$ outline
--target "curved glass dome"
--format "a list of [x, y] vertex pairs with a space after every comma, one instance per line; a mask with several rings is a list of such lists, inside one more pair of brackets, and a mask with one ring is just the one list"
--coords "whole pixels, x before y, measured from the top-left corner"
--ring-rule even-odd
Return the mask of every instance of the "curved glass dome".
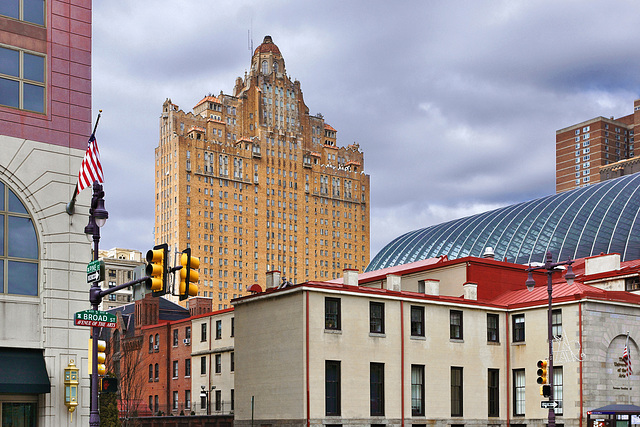
[[413, 231], [400, 236], [388, 243], [373, 259], [365, 271], [371, 271], [444, 255], [451, 259], [469, 256], [481, 257], [486, 247], [494, 248], [495, 258], [523, 264], [534, 262], [544, 262], [545, 253], [550, 250], [555, 260], [575, 259], [605, 253], [620, 253], [622, 260], [640, 259], [640, 173], [602, 182], [597, 184], [459, 219]]

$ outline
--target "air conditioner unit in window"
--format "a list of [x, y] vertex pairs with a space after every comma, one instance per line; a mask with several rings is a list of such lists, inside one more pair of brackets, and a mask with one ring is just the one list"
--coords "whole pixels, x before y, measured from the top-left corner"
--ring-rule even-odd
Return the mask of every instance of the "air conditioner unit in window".
[[158, 345], [154, 345], [154, 350], [157, 351], [159, 350], [159, 346]]
[[191, 339], [187, 338], [183, 340], [183, 343], [186, 345], [190, 345], [190, 340]]

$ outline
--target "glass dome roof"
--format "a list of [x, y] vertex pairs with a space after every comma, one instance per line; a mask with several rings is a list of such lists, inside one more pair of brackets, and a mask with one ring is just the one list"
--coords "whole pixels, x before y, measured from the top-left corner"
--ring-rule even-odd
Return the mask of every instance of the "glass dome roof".
[[573, 190], [412, 231], [398, 237], [388, 243], [373, 259], [365, 271], [371, 271], [444, 255], [451, 259], [472, 256], [481, 257], [486, 247], [493, 247], [496, 259], [525, 264], [544, 261], [545, 253], [550, 250], [555, 261], [585, 257], [605, 253], [620, 253], [622, 260], [640, 259], [640, 173], [638, 173]]

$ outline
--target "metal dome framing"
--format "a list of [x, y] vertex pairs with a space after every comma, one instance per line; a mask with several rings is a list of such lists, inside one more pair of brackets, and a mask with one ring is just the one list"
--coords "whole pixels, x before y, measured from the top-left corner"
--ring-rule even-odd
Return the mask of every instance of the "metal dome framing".
[[544, 261], [545, 252], [551, 251], [555, 259], [564, 260], [591, 256], [601, 253], [620, 253], [622, 260], [640, 259], [640, 173], [622, 177], [597, 184], [459, 219], [413, 231], [400, 236], [388, 243], [374, 258], [365, 271], [371, 271], [393, 266], [445, 255], [452, 259], [468, 256], [481, 256], [486, 247], [493, 247], [496, 258], [524, 264]]

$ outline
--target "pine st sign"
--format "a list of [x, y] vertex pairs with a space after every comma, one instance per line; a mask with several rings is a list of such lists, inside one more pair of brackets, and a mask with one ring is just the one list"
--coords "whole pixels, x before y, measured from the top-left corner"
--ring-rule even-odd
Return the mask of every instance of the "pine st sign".
[[96, 260], [91, 262], [87, 266], [87, 283], [95, 282], [104, 281], [105, 271], [104, 260]]
[[116, 328], [116, 316], [113, 314], [101, 311], [93, 310], [86, 310], [79, 312], [75, 313], [75, 319], [74, 324], [77, 326], [86, 326], [97, 327]]

